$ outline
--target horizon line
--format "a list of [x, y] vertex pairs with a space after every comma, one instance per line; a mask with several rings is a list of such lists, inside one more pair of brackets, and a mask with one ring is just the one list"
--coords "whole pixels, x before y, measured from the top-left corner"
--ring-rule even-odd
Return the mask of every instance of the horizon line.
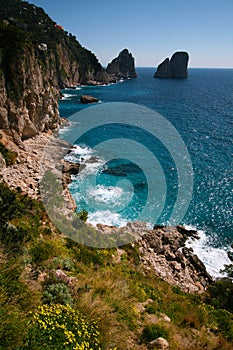
[[[188, 67], [188, 69], [233, 69], [233, 67], [195, 67], [191, 66], [193, 67]], [[135, 66], [135, 68], [155, 68], [156, 70], [157, 66]]]

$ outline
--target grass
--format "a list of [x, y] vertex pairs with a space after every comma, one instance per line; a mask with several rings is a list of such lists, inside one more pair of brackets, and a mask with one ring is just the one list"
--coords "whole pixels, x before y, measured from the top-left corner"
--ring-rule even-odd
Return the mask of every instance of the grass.
[[[231, 289], [216, 285], [211, 286], [210, 292], [202, 296], [183, 293], [179, 288], [170, 286], [151, 271], [145, 270], [139, 259], [138, 247], [128, 245], [122, 248], [124, 252], [119, 260], [117, 249], [92, 249], [77, 243], [56, 230], [49, 221], [41, 204], [24, 196], [18, 191], [10, 191], [4, 184], [0, 184], [0, 238], [1, 242], [0, 263], [0, 349], [30, 349], [27, 340], [30, 334], [30, 320], [40, 307], [65, 304], [83, 315], [87, 323], [96, 322], [99, 334], [98, 339], [100, 349], [135, 349], [147, 349], [147, 343], [160, 335], [168, 339], [171, 350], [182, 349], [186, 350], [203, 349], [212, 350], [233, 348], [233, 316], [229, 307]], [[69, 276], [75, 277], [72, 285], [58, 279], [55, 273], [56, 269], [61, 269]], [[37, 338], [43, 337], [42, 330], [36, 327]], [[164, 319], [164, 315], [169, 316], [170, 322]]]

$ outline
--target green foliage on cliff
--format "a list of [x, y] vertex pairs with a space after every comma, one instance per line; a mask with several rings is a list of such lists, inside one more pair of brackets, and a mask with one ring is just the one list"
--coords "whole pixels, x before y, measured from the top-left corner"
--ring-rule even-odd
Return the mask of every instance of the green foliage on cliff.
[[12, 165], [16, 162], [17, 157], [17, 153], [16, 153], [12, 151], [7, 148], [0, 142], [0, 152], [5, 160], [7, 166]]
[[[80, 83], [87, 83], [88, 79], [88, 75], [90, 71], [96, 72], [103, 72], [103, 69], [94, 54], [90, 51], [81, 46], [74, 36], [64, 31], [62, 27], [57, 25], [44, 11], [43, 9], [30, 4], [26, 1], [14, 0], [2, 0], [0, 6], [0, 67], [4, 74], [7, 85], [8, 93], [12, 99], [18, 101], [22, 96], [25, 83], [23, 80], [22, 68], [19, 64], [25, 65], [28, 57], [35, 55], [42, 68], [47, 66], [52, 56], [56, 58], [52, 65], [58, 80], [53, 82], [63, 87], [63, 81], [70, 75], [69, 68], [63, 65], [63, 57], [60, 55], [58, 47], [61, 46], [68, 56], [70, 66], [75, 62], [79, 67]], [[41, 44], [46, 46], [46, 48], [40, 48]]]
[[[196, 349], [212, 350], [221, 349], [231, 350], [233, 342], [233, 315], [229, 310], [231, 294], [226, 294], [226, 290], [221, 290], [215, 285], [211, 286], [212, 290], [205, 296], [187, 294], [161, 280], [151, 271], [146, 270], [139, 260], [137, 247], [123, 247], [120, 254], [116, 249], [92, 249], [77, 243], [57, 231], [50, 222], [43, 208], [42, 204], [29, 198], [19, 191], [12, 191], [4, 184], [0, 183], [0, 345], [0, 349], [40, 349], [42, 343], [45, 349], [59, 348], [68, 349], [80, 348], [131, 350], [147, 349], [147, 343], [160, 335], [168, 339], [171, 350], [181, 348], [185, 350]], [[164, 315], [170, 317], [170, 322], [165, 320]], [[57, 268], [62, 274], [60, 278], [57, 272]]]

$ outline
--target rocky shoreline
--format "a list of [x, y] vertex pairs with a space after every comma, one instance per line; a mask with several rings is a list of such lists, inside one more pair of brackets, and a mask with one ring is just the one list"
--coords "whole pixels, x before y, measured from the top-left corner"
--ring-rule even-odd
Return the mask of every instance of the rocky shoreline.
[[[137, 239], [136, 243], [131, 244], [137, 246], [141, 264], [148, 270], [154, 271], [156, 275], [167, 281], [172, 285], [179, 287], [182, 291], [194, 293], [199, 293], [203, 292], [212, 280], [208, 274], [203, 264], [190, 248], [185, 247], [185, 243], [189, 238], [198, 239], [198, 235], [196, 231], [190, 231], [181, 226], [173, 227], [166, 227], [158, 226], [153, 229], [148, 229], [145, 223], [139, 222], [128, 223], [126, 227], [120, 228], [97, 224], [97, 230], [102, 234], [114, 234], [116, 235], [129, 234]], [[48, 150], [46, 147], [49, 142], [56, 145], [61, 142], [66, 153], [70, 149], [70, 145], [63, 141], [59, 140], [51, 133], [42, 133], [30, 139], [23, 141], [21, 147], [15, 145], [11, 139], [6, 135], [3, 132], [1, 142], [18, 154], [17, 160], [16, 164], [9, 166], [3, 166], [0, 172], [1, 176], [1, 181], [5, 181], [11, 189], [21, 188], [22, 192], [37, 200], [41, 200], [39, 184], [43, 175], [42, 159]], [[76, 205], [74, 200], [68, 189], [68, 185], [71, 181], [71, 175], [79, 173], [80, 165], [71, 163], [64, 160], [58, 154], [59, 165], [62, 170], [62, 176], [63, 194], [67, 207], [71, 211], [75, 211]], [[46, 166], [52, 169], [57, 169], [56, 158], [47, 154]], [[56, 151], [50, 146], [52, 156]], [[121, 249], [118, 249], [118, 259], [121, 255]]]
[[[152, 271], [159, 277], [166, 281], [171, 285], [179, 287], [183, 292], [198, 293], [202, 293], [212, 281], [212, 277], [208, 274], [204, 265], [200, 260], [193, 252], [192, 248], [188, 248], [184, 245], [189, 238], [198, 239], [198, 235], [197, 231], [185, 229], [183, 226], [156, 226], [150, 230], [144, 222], [136, 222], [128, 223], [126, 227], [119, 228], [98, 224], [97, 229], [103, 234], [113, 233], [121, 235], [127, 233], [135, 237], [139, 237], [136, 242], [131, 244], [139, 251], [140, 263], [144, 266], [146, 270]], [[118, 256], [121, 256], [122, 251], [118, 248]]]
[[[57, 138], [50, 132], [46, 133], [42, 133], [26, 140], [20, 142], [20, 145], [16, 145], [13, 138], [1, 130], [1, 141], [4, 145], [4, 146], [17, 153], [17, 159], [15, 164], [8, 166], [3, 162], [0, 170], [1, 180], [5, 182], [8, 185], [10, 189], [15, 189], [20, 188], [23, 194], [26, 194], [32, 198], [37, 200], [41, 200], [40, 189], [40, 182], [46, 169], [55, 169], [59, 167], [64, 168], [63, 174], [63, 194], [68, 207], [70, 209], [74, 211], [76, 207], [75, 201], [68, 190], [68, 184], [71, 180], [72, 169], [75, 165], [71, 165], [69, 170], [69, 162], [63, 161], [61, 163], [58, 155], [58, 162], [61, 164], [56, 164], [57, 159], [55, 157], [51, 157], [49, 163], [44, 154], [48, 151], [46, 148], [49, 142], [52, 153], [53, 151], [51, 146], [54, 141], [55, 145], [55, 153], [57, 150], [56, 143], [57, 145]], [[68, 151], [70, 145], [65, 142], [59, 140]], [[43, 158], [45, 164], [42, 165]]]

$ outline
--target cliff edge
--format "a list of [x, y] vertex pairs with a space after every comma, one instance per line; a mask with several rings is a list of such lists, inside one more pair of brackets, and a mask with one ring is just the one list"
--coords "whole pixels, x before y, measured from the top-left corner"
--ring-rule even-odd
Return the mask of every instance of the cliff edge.
[[40, 132], [55, 129], [59, 123], [58, 102], [61, 88], [70, 87], [82, 84], [101, 83], [107, 82], [107, 75], [94, 54], [80, 45], [73, 34], [68, 34], [62, 27], [54, 22], [42, 9], [21, 0], [2, 0], [0, 6], [0, 128], [5, 130], [14, 137], [16, 142], [32, 137]]

